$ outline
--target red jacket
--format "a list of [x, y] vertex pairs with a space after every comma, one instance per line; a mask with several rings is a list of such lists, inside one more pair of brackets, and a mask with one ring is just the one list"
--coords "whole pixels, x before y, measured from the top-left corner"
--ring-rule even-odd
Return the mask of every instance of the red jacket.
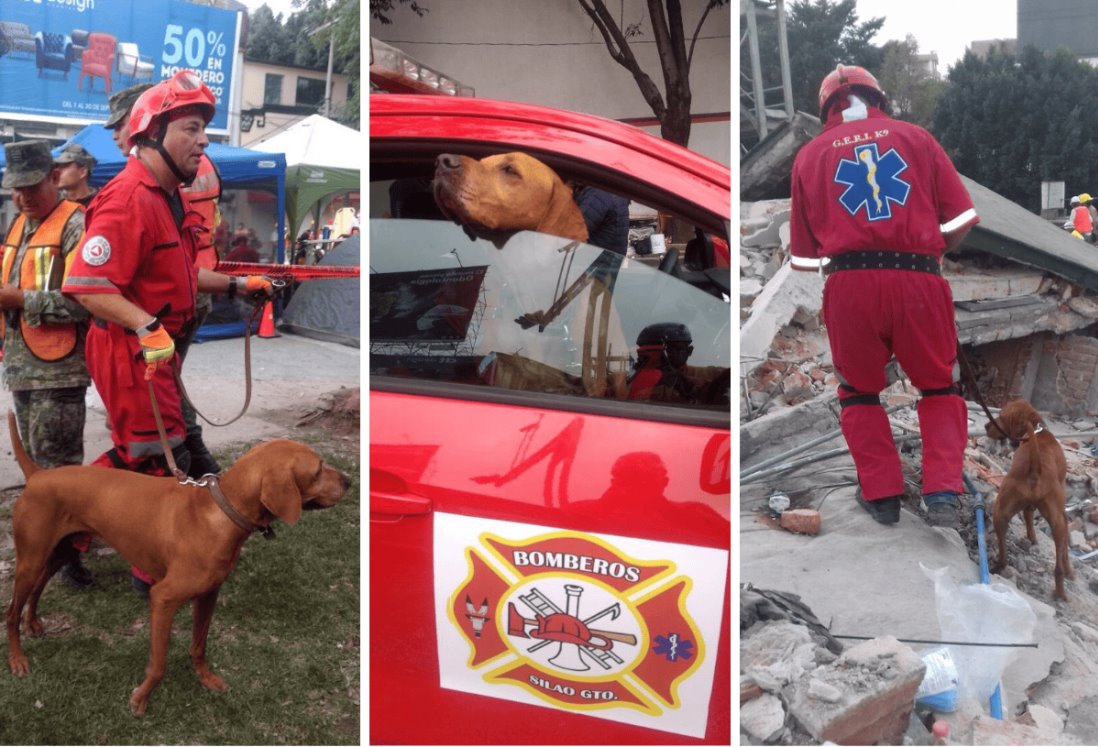
[[791, 250], [795, 266], [811, 266], [815, 260], [850, 251], [876, 249], [940, 255], [946, 244], [943, 234], [978, 222], [971, 199], [948, 156], [934, 138], [923, 128], [893, 118], [870, 106], [867, 118], [844, 123], [841, 110], [835, 108], [822, 133], [800, 149], [793, 164], [791, 192]]
[[[85, 241], [62, 287], [64, 294], [117, 293], [159, 318], [169, 333], [174, 335], [194, 314], [197, 284], [196, 235], [203, 225], [198, 213], [187, 208], [182, 229], [177, 228], [166, 194], [144, 164], [136, 158], [129, 158], [125, 168], [102, 189], [86, 216]], [[161, 312], [167, 304], [170, 311]]]

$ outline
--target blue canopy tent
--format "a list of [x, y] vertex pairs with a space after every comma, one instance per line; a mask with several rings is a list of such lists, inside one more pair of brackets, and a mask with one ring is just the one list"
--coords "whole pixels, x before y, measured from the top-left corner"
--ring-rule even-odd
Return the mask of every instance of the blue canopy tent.
[[[281, 238], [284, 234], [285, 190], [285, 176], [286, 164], [284, 154], [262, 152], [215, 143], [211, 143], [206, 150], [207, 154], [216, 165], [221, 175], [223, 188], [274, 190], [277, 196], [278, 241], [276, 258], [279, 263], [285, 261], [285, 249]], [[66, 143], [80, 144], [98, 160], [89, 180], [91, 184], [97, 186], [104, 184], [124, 167], [126, 157], [119, 151], [112, 138], [111, 131], [98, 124], [85, 126]], [[54, 150], [54, 156], [59, 154], [63, 145]]]
[[[278, 237], [276, 255], [278, 262], [285, 262], [285, 248], [283, 244], [285, 205], [285, 177], [286, 163], [284, 154], [255, 151], [211, 142], [206, 151], [219, 170], [224, 188], [241, 189], [272, 190], [276, 192], [277, 204]], [[98, 124], [91, 124], [78, 131], [67, 143], [80, 144], [98, 160], [89, 180], [92, 185], [100, 187], [124, 168], [126, 157], [118, 149], [111, 136], [111, 131]], [[5, 165], [4, 153], [0, 149], [0, 169]], [[61, 152], [63, 145], [53, 150], [55, 157]]]
[[[211, 143], [205, 151], [218, 168], [224, 189], [274, 190], [277, 198], [277, 226], [276, 261], [285, 262], [285, 247], [283, 243], [285, 217], [285, 176], [286, 164], [284, 154], [263, 152]], [[91, 124], [80, 130], [67, 142], [81, 145], [98, 160], [88, 181], [93, 185], [101, 186], [124, 168], [126, 157], [119, 151], [112, 138], [112, 133], [100, 124]], [[243, 321], [229, 324], [205, 324], [199, 334], [200, 338], [210, 339], [215, 337], [236, 336], [243, 333], [244, 325]], [[0, 169], [4, 166], [4, 153], [0, 148]], [[53, 150], [55, 158], [61, 152], [63, 145]]]

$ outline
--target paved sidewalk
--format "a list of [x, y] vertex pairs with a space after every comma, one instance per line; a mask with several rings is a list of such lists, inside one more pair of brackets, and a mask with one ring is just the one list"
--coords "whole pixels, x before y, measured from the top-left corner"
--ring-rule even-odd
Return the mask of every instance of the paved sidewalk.
[[[225, 444], [284, 435], [285, 428], [271, 419], [272, 414], [294, 408], [306, 412], [312, 403], [318, 403], [329, 393], [360, 385], [360, 349], [282, 332], [277, 338], [251, 338], [253, 390], [249, 410], [241, 419], [225, 427], [210, 426], [203, 421], [205, 441], [212, 449]], [[243, 337], [194, 344], [189, 352], [183, 375], [184, 384], [198, 409], [215, 422], [227, 421], [239, 412], [245, 397], [244, 356]], [[85, 463], [89, 462], [111, 446], [102, 403], [92, 385], [87, 396], [88, 411], [85, 429]], [[0, 489], [22, 484], [23, 478], [12, 456], [5, 418], [0, 441]], [[5, 412], [13, 407], [10, 392], [0, 388], [0, 411]]]

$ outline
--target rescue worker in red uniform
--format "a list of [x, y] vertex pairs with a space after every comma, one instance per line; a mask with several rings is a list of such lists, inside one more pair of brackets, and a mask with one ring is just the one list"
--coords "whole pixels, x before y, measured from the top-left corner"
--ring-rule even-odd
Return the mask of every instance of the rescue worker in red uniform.
[[[130, 114], [128, 143], [137, 148], [122, 172], [105, 186], [87, 213], [86, 239], [61, 289], [86, 307], [94, 318], [85, 346], [89, 371], [106, 409], [114, 447], [92, 463], [154, 474], [166, 474], [165, 462], [146, 382], [151, 382], [176, 465], [186, 472], [190, 460], [184, 441], [186, 433], [174, 371], [178, 364], [174, 343], [194, 317], [196, 292], [271, 294], [271, 281], [261, 276], [234, 278], [195, 266], [196, 252], [201, 242], [202, 220], [179, 189], [196, 175], [208, 140], [204, 131], [214, 112], [215, 97], [196, 75], [185, 70], [143, 92]], [[153, 580], [134, 568], [135, 578], [148, 584]]]
[[[204, 153], [197, 174], [180, 188], [193, 208], [199, 215], [206, 230], [201, 236], [195, 264], [210, 270], [215, 268], [219, 258], [213, 239], [221, 218], [218, 206], [222, 189], [220, 174], [210, 158]], [[153, 84], [136, 84], [113, 94], [109, 97], [110, 115], [103, 127], [111, 130], [114, 141], [124, 155], [128, 154], [132, 147], [129, 143], [129, 116], [135, 101]], [[186, 425], [185, 443], [192, 460], [187, 475], [197, 478], [205, 474], [218, 474], [220, 467], [205, 445], [194, 408], [185, 400], [181, 404]], [[180, 359], [184, 360], [198, 330], [211, 310], [212, 302], [209, 293], [197, 294], [194, 321], [176, 344]]]
[[861, 67], [840, 65], [824, 78], [818, 95], [824, 130], [797, 153], [791, 175], [791, 263], [795, 270], [822, 270], [826, 276], [822, 310], [839, 385], [840, 425], [856, 465], [859, 483], [857, 501], [881, 524], [897, 523], [904, 486], [901, 464], [879, 393], [887, 384], [885, 367], [893, 355], [922, 396], [917, 409], [922, 440], [923, 494], [931, 525], [958, 528], [957, 501], [962, 489], [962, 463], [967, 434], [967, 409], [958, 389], [957, 340], [951, 289], [940, 273], [940, 256], [958, 247], [978, 219], [971, 199], [947, 154], [925, 129], [888, 117], [886, 96], [873, 76]]

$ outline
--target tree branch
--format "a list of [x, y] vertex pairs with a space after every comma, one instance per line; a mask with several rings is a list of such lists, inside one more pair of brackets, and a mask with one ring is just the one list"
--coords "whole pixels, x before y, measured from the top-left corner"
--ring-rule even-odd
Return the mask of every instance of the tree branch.
[[576, 0], [595, 24], [603, 38], [612, 59], [632, 74], [643, 96], [658, 119], [663, 122], [667, 110], [663, 97], [654, 82], [641, 68], [630, 48], [628, 43], [614, 19], [602, 0]]
[[714, 8], [720, 5], [720, 0], [711, 0], [707, 4], [705, 9], [696, 27], [691, 39], [689, 54], [687, 55], [686, 64], [688, 71], [691, 67], [694, 48], [702, 27], [710, 11]]

